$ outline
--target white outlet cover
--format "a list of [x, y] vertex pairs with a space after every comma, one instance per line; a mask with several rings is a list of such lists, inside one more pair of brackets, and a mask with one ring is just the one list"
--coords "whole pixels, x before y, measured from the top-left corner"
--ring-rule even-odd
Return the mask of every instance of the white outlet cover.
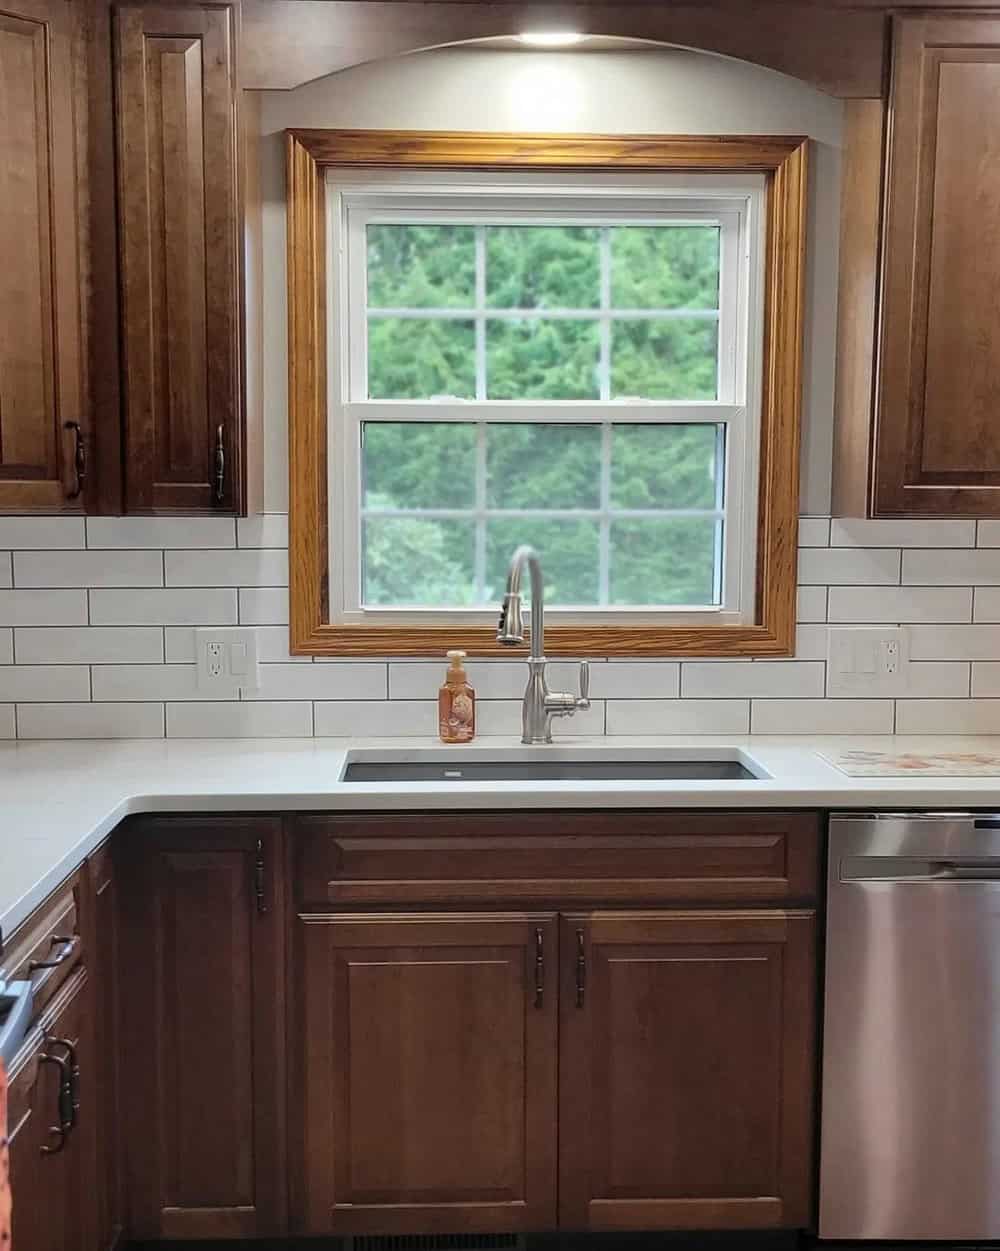
[[260, 684], [256, 629], [250, 627], [233, 627], [229, 628], [195, 628], [195, 644], [198, 690], [217, 695], [228, 695], [237, 699], [241, 690], [257, 690]]
[[827, 696], [834, 698], [898, 697], [906, 694], [909, 662], [909, 633], [903, 626], [860, 627], [831, 627], [828, 633]]

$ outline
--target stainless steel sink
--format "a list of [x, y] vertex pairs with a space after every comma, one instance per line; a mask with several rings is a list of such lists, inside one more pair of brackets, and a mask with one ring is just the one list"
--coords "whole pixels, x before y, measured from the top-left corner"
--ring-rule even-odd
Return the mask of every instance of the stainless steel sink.
[[378, 758], [366, 753], [350, 753], [342, 779], [346, 783], [405, 782], [455, 783], [509, 781], [625, 781], [638, 780], [671, 782], [712, 780], [751, 781], [766, 777], [766, 773], [741, 751], [734, 749], [724, 753], [686, 756], [674, 755], [616, 758], [605, 754], [588, 756], [524, 756], [512, 754], [509, 758], [484, 757], [466, 753], [400, 753], [398, 758]]

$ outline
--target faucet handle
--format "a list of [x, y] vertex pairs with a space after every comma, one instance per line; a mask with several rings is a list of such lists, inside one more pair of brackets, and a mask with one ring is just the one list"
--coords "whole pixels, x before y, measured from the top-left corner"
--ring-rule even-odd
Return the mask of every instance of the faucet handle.
[[577, 707], [581, 709], [586, 709], [590, 707], [589, 690], [590, 692], [590, 669], [588, 661], [581, 661], [579, 669], [579, 697], [577, 701]]

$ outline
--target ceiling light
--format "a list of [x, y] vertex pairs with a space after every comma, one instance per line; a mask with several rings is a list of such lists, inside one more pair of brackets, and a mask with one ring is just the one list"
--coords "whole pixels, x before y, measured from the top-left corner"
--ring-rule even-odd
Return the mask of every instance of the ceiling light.
[[579, 43], [586, 37], [581, 33], [572, 31], [539, 31], [521, 33], [517, 37], [520, 42], [530, 46], [550, 48], [570, 47]]

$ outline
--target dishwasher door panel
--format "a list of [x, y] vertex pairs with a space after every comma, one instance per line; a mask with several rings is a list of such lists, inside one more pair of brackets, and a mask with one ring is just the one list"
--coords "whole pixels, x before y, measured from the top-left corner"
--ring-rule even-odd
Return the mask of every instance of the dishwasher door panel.
[[820, 1237], [843, 1239], [1000, 1239], [1000, 828], [968, 817], [831, 821], [821, 1146]]

